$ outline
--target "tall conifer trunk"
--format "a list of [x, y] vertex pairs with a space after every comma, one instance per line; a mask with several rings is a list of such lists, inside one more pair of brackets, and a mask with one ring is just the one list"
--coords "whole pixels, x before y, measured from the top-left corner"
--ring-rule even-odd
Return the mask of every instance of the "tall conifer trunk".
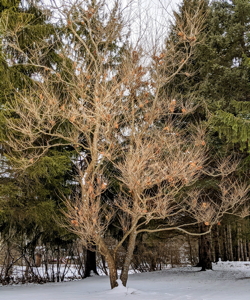
[[99, 275], [97, 270], [96, 263], [96, 252], [88, 249], [87, 250], [85, 263], [85, 267], [84, 278], [90, 277], [91, 276], [91, 272], [92, 270], [94, 274]]
[[[199, 253], [199, 263], [198, 265], [202, 267], [201, 271], [211, 270], [212, 269], [211, 252], [211, 243], [210, 234], [200, 235], [200, 243], [199, 248], [200, 246]], [[200, 223], [200, 233], [203, 233], [207, 231], [207, 226], [202, 223], [201, 225]]]
[[216, 225], [214, 235], [214, 240], [213, 238], [214, 244], [214, 250], [215, 258], [214, 256], [215, 262], [218, 262], [221, 257], [220, 243], [219, 238], [219, 230], [218, 225]]

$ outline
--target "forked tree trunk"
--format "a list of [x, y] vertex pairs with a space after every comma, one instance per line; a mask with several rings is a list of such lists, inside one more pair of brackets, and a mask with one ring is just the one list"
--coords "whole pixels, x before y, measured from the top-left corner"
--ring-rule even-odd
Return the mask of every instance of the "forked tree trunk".
[[132, 232], [129, 239], [127, 252], [126, 255], [123, 266], [120, 278], [122, 282], [122, 283], [125, 287], [128, 279], [128, 274], [130, 265], [132, 260], [135, 247], [136, 240], [137, 234], [135, 230], [134, 232]]

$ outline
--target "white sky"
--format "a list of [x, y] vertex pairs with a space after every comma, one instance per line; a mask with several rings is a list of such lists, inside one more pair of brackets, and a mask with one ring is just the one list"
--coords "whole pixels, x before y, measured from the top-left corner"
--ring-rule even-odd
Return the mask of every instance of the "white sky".
[[[166, 20], [170, 19], [172, 15], [172, 9], [176, 9], [177, 5], [183, 1], [181, 0], [120, 0], [124, 7], [127, 5], [129, 5], [131, 9], [130, 10], [131, 17], [137, 18], [137, 24], [139, 21], [139, 15], [143, 22], [145, 18], [150, 18], [155, 20], [155, 22], [162, 25], [166, 23]], [[75, 2], [80, 2], [83, 0], [42, 0], [46, 4], [50, 4], [51, 2], [55, 4], [59, 4], [59, 6], [64, 5], [71, 4]], [[114, 0], [106, 0], [107, 4], [111, 4]], [[142, 19], [144, 15], [144, 19]]]
[[132, 36], [134, 36], [136, 41], [138, 36], [142, 37], [144, 46], [147, 45], [161, 45], [164, 41], [164, 37], [166, 37], [169, 26], [169, 21], [173, 18], [172, 10], [177, 8], [177, 4], [181, 4], [182, 0], [122, 0], [124, 7], [128, 3], [133, 2], [129, 10], [125, 10], [133, 21], [132, 32]]
[[[124, 15], [131, 21], [132, 19], [131, 35], [133, 42], [137, 41], [138, 43], [143, 44], [144, 51], [152, 51], [152, 45], [156, 45], [160, 48], [163, 44], [169, 28], [169, 22], [173, 16], [172, 11], [173, 9], [177, 9], [177, 4], [181, 4], [182, 0], [120, 0], [123, 5], [124, 9]], [[81, 2], [81, 0], [43, 0], [44, 3], [53, 3], [62, 7], [61, 5], [69, 5], [75, 2]], [[106, 0], [106, 3], [112, 5], [113, 0]], [[129, 8], [125, 8], [127, 4]], [[140, 40], [137, 38], [140, 37]]]

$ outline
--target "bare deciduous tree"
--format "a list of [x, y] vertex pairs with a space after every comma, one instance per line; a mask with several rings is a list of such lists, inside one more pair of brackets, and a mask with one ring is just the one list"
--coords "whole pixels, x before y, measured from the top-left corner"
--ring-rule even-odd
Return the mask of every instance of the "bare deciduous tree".
[[[193, 191], [185, 197], [180, 197], [180, 192], [186, 187], [194, 183], [203, 174], [207, 158], [207, 150], [204, 138], [205, 132], [198, 127], [188, 127], [181, 122], [184, 115], [192, 110], [192, 102], [183, 104], [180, 100], [165, 96], [161, 92], [162, 86], [171, 80], [182, 68], [188, 60], [197, 41], [197, 37], [203, 25], [203, 16], [197, 11], [195, 15], [190, 16], [190, 23], [178, 25], [182, 33], [190, 38], [185, 38], [179, 34], [180, 42], [186, 44], [186, 52], [182, 49], [181, 54], [177, 51], [178, 45], [174, 44], [168, 45], [168, 49], [145, 57], [142, 47], [136, 48], [129, 44], [120, 46], [124, 40], [123, 34], [126, 30], [126, 24], [123, 24], [118, 2], [112, 9], [106, 9], [104, 1], [94, 3], [82, 0], [82, 5], [64, 6], [60, 13], [67, 25], [67, 35], [58, 35], [58, 39], [63, 46], [59, 54], [62, 61], [62, 72], [59, 73], [42, 65], [41, 48], [46, 49], [45, 41], [33, 48], [33, 55], [26, 63], [40, 68], [41, 72], [37, 76], [35, 86], [25, 93], [16, 93], [12, 102], [6, 107], [6, 111], [15, 113], [15, 119], [6, 115], [6, 124], [9, 133], [7, 143], [16, 166], [20, 168], [28, 167], [33, 164], [51, 148], [59, 146], [72, 146], [78, 154], [75, 163], [78, 172], [76, 179], [79, 189], [66, 200], [67, 210], [65, 214], [67, 227], [79, 236], [83, 244], [87, 246], [93, 243], [98, 251], [103, 254], [108, 262], [111, 286], [113, 289], [117, 284], [116, 255], [121, 246], [126, 246], [126, 254], [123, 264], [121, 278], [123, 285], [127, 283], [129, 267], [133, 254], [137, 235], [142, 232], [154, 232], [174, 229], [188, 233], [187, 227], [204, 221], [209, 224], [208, 229], [219, 220], [224, 213], [236, 208], [245, 201], [247, 188], [236, 183], [229, 186], [225, 178], [219, 186], [221, 190], [220, 203], [214, 202], [210, 199], [202, 201], [201, 191]], [[122, 234], [111, 250], [105, 240], [109, 227], [113, 221]], [[112, 199], [104, 201], [102, 195], [115, 181], [119, 188]], [[113, 179], [109, 172], [110, 165], [115, 171]], [[189, 216], [189, 221], [183, 222], [183, 216]], [[120, 52], [118, 57], [117, 46]]]

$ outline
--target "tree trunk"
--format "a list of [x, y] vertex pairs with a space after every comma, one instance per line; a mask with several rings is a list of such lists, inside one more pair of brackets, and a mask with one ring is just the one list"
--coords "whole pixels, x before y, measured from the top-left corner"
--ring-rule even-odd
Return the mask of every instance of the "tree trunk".
[[[205, 234], [207, 235], [201, 235], [200, 238], [200, 247], [199, 256], [200, 254], [199, 261], [200, 259], [199, 264], [201, 267], [202, 268], [201, 271], [205, 271], [208, 269], [212, 270], [211, 253], [211, 243], [210, 234]], [[200, 233], [203, 233], [207, 231], [207, 226], [202, 223], [200, 226]]]
[[108, 276], [108, 273], [106, 265], [106, 261], [104, 255], [101, 255], [101, 257], [103, 272], [106, 273], [104, 274]]
[[90, 277], [91, 275], [91, 271], [95, 272], [94, 273], [94, 274], [99, 275], [97, 271], [96, 262], [96, 252], [88, 249], [87, 250], [85, 264], [84, 278]]
[[210, 250], [211, 248], [210, 253], [211, 253], [210, 258], [213, 263], [215, 260], [214, 243], [213, 245], [213, 242], [212, 233], [211, 231], [209, 235], [210, 241], [210, 245], [211, 243]]
[[56, 274], [56, 282], [60, 282], [60, 248], [58, 244], [58, 248], [56, 250], [57, 254], [56, 261], [57, 261], [56, 266], [57, 267]]
[[214, 241], [214, 251], [215, 255], [214, 259], [216, 263], [217, 262], [219, 261], [219, 258], [221, 258], [220, 248], [219, 237], [219, 231], [218, 226], [217, 224], [215, 228]]
[[150, 271], [156, 271], [157, 267], [156, 260], [154, 256], [151, 257], [150, 266]]
[[227, 231], [228, 235], [227, 236], [228, 240], [228, 244], [229, 260], [232, 261], [233, 261], [233, 253], [232, 238], [232, 234], [231, 225], [227, 225]]
[[128, 246], [126, 255], [122, 270], [120, 278], [124, 286], [126, 286], [126, 285], [128, 278], [129, 267], [131, 263], [134, 251], [137, 234], [135, 230], [134, 232], [132, 232], [129, 238]]
[[244, 256], [244, 261], [247, 261], [247, 243], [245, 239], [244, 240], [243, 246]]
[[112, 289], [118, 286], [117, 280], [118, 278], [117, 272], [117, 268], [114, 255], [113, 256], [110, 249], [108, 249], [108, 248], [103, 240], [100, 240], [99, 244], [100, 250], [100, 251], [104, 256], [107, 262], [109, 270], [109, 274], [111, 289]]
[[108, 257], [106, 257], [107, 262], [108, 264], [109, 270], [109, 274], [111, 289], [112, 289], [118, 286], [117, 280], [118, 278], [117, 272], [117, 268], [114, 260], [112, 256]]
[[241, 261], [240, 252], [240, 242], [238, 236], [237, 238], [237, 261]]
[[241, 257], [241, 261], [244, 261], [244, 255], [243, 242], [242, 237], [240, 240], [240, 247]]
[[[199, 236], [198, 241], [198, 260], [199, 258], [198, 262], [195, 267], [201, 267], [201, 236]], [[171, 254], [171, 264], [173, 268], [172, 261], [172, 252]]]
[[189, 260], [192, 266], [193, 264], [194, 266], [194, 262], [193, 255], [192, 246], [191, 242], [190, 237], [191, 236], [187, 235], [187, 239], [189, 247], [188, 250], [189, 248]]
[[239, 244], [240, 260], [243, 261], [244, 261], [244, 253], [243, 246], [242, 231], [242, 224], [239, 224], [238, 227], [239, 238], [238, 236], [239, 240]]
[[249, 262], [250, 258], [250, 242], [248, 242], [247, 245], [247, 251], [248, 249], [247, 254], [247, 259]]
[[224, 251], [224, 255], [223, 259], [224, 261], [228, 261], [229, 260], [228, 253], [228, 240], [227, 229], [227, 225], [224, 226], [223, 237]]

